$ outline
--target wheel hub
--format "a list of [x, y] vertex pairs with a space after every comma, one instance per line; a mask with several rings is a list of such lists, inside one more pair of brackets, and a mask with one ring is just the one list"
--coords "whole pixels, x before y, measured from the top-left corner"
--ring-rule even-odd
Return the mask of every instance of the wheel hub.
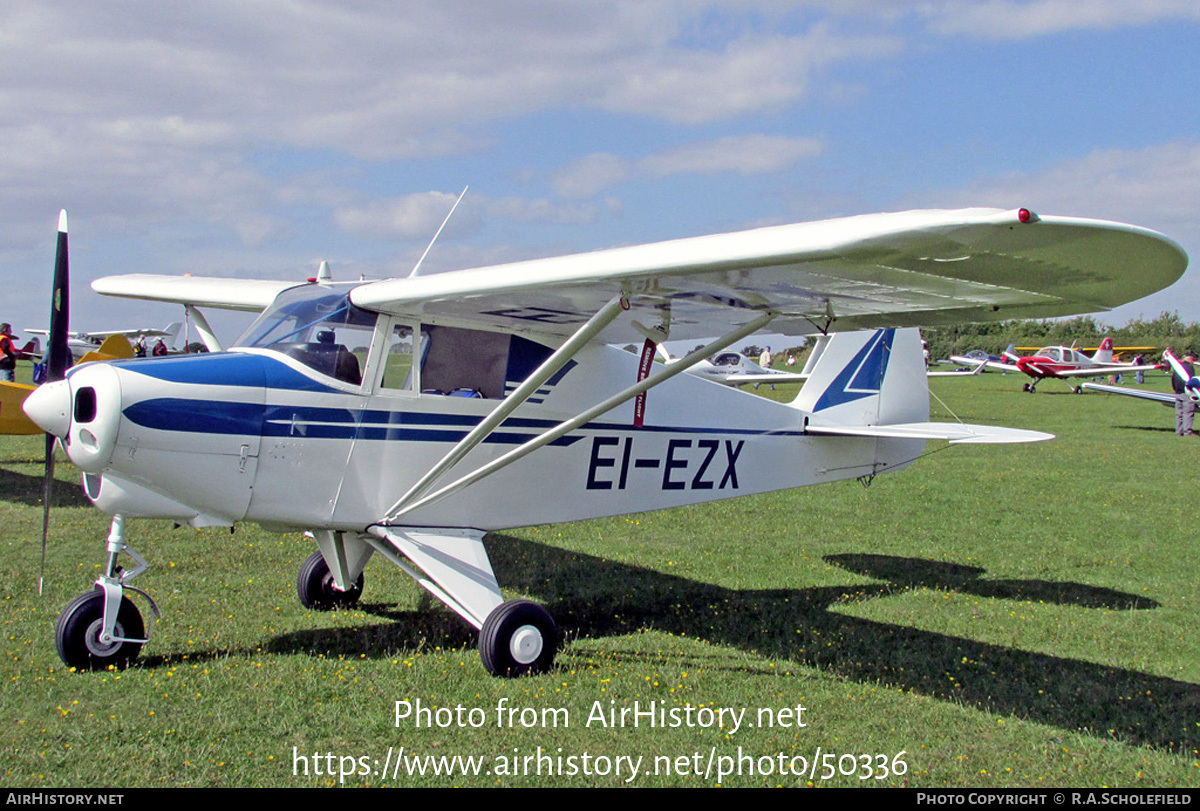
[[538, 659], [543, 649], [544, 641], [541, 631], [533, 625], [523, 625], [513, 633], [510, 642], [510, 652], [514, 660], [520, 664], [525, 665], [530, 664]]
[[[88, 652], [94, 656], [102, 658], [109, 656], [119, 649], [122, 643], [116, 641], [102, 642], [100, 638], [103, 628], [103, 619], [99, 618], [89, 625], [85, 637], [85, 644]], [[120, 623], [114, 625], [113, 637], [123, 638], [125, 634]]]

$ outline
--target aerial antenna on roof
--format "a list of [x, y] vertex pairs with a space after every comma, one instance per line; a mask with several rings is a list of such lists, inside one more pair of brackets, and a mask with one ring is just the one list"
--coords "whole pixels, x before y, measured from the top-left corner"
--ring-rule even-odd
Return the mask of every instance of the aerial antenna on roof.
[[438, 237], [461, 202], [467, 191], [470, 186], [465, 186], [463, 190], [439, 227], [422, 255], [410, 273], [409, 278], [419, 276], [419, 270], [424, 260], [432, 248]]

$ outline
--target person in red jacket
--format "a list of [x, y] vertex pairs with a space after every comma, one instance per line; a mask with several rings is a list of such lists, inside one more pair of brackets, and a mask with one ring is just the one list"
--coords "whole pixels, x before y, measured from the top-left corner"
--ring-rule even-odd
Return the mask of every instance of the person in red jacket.
[[16, 352], [11, 333], [11, 327], [9, 323], [0, 323], [0, 381], [15, 382]]

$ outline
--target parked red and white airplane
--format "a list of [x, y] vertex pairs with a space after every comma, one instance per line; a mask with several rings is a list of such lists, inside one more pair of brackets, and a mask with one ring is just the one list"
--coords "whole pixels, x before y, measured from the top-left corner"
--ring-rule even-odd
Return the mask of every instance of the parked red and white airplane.
[[[1105, 338], [1094, 355], [1090, 357], [1073, 347], [1059, 346], [1045, 347], [1032, 356], [1016, 356], [1011, 347], [1003, 354], [1012, 362], [985, 361], [986, 367], [1007, 371], [1018, 371], [1032, 378], [1033, 382], [1024, 385], [1023, 390], [1035, 394], [1037, 384], [1047, 378], [1066, 380], [1075, 377], [1094, 377], [1157, 369], [1157, 364], [1137, 364], [1114, 362], [1113, 357], [1113, 342], [1111, 338]], [[980, 362], [964, 356], [951, 356], [953, 362], [966, 364]], [[1072, 386], [1073, 391], [1080, 393], [1080, 386]]]

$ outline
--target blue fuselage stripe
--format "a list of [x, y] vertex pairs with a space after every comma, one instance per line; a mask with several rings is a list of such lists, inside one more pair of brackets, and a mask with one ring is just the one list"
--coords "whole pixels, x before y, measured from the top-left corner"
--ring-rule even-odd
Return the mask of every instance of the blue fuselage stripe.
[[[124, 416], [137, 425], [154, 430], [189, 433], [276, 437], [294, 437], [396, 441], [458, 442], [483, 418], [472, 415], [261, 404], [181, 398], [156, 398], [140, 401], [124, 409]], [[646, 426], [638, 430], [625, 423], [593, 422], [582, 427], [597, 431], [637, 431], [646, 433], [801, 436], [801, 430], [759, 430], [681, 426]], [[505, 421], [502, 429], [493, 433], [485, 441], [500, 444], [520, 444], [559, 424], [556, 420], [513, 417]], [[552, 443], [561, 446], [570, 445], [583, 437], [569, 434]]]

